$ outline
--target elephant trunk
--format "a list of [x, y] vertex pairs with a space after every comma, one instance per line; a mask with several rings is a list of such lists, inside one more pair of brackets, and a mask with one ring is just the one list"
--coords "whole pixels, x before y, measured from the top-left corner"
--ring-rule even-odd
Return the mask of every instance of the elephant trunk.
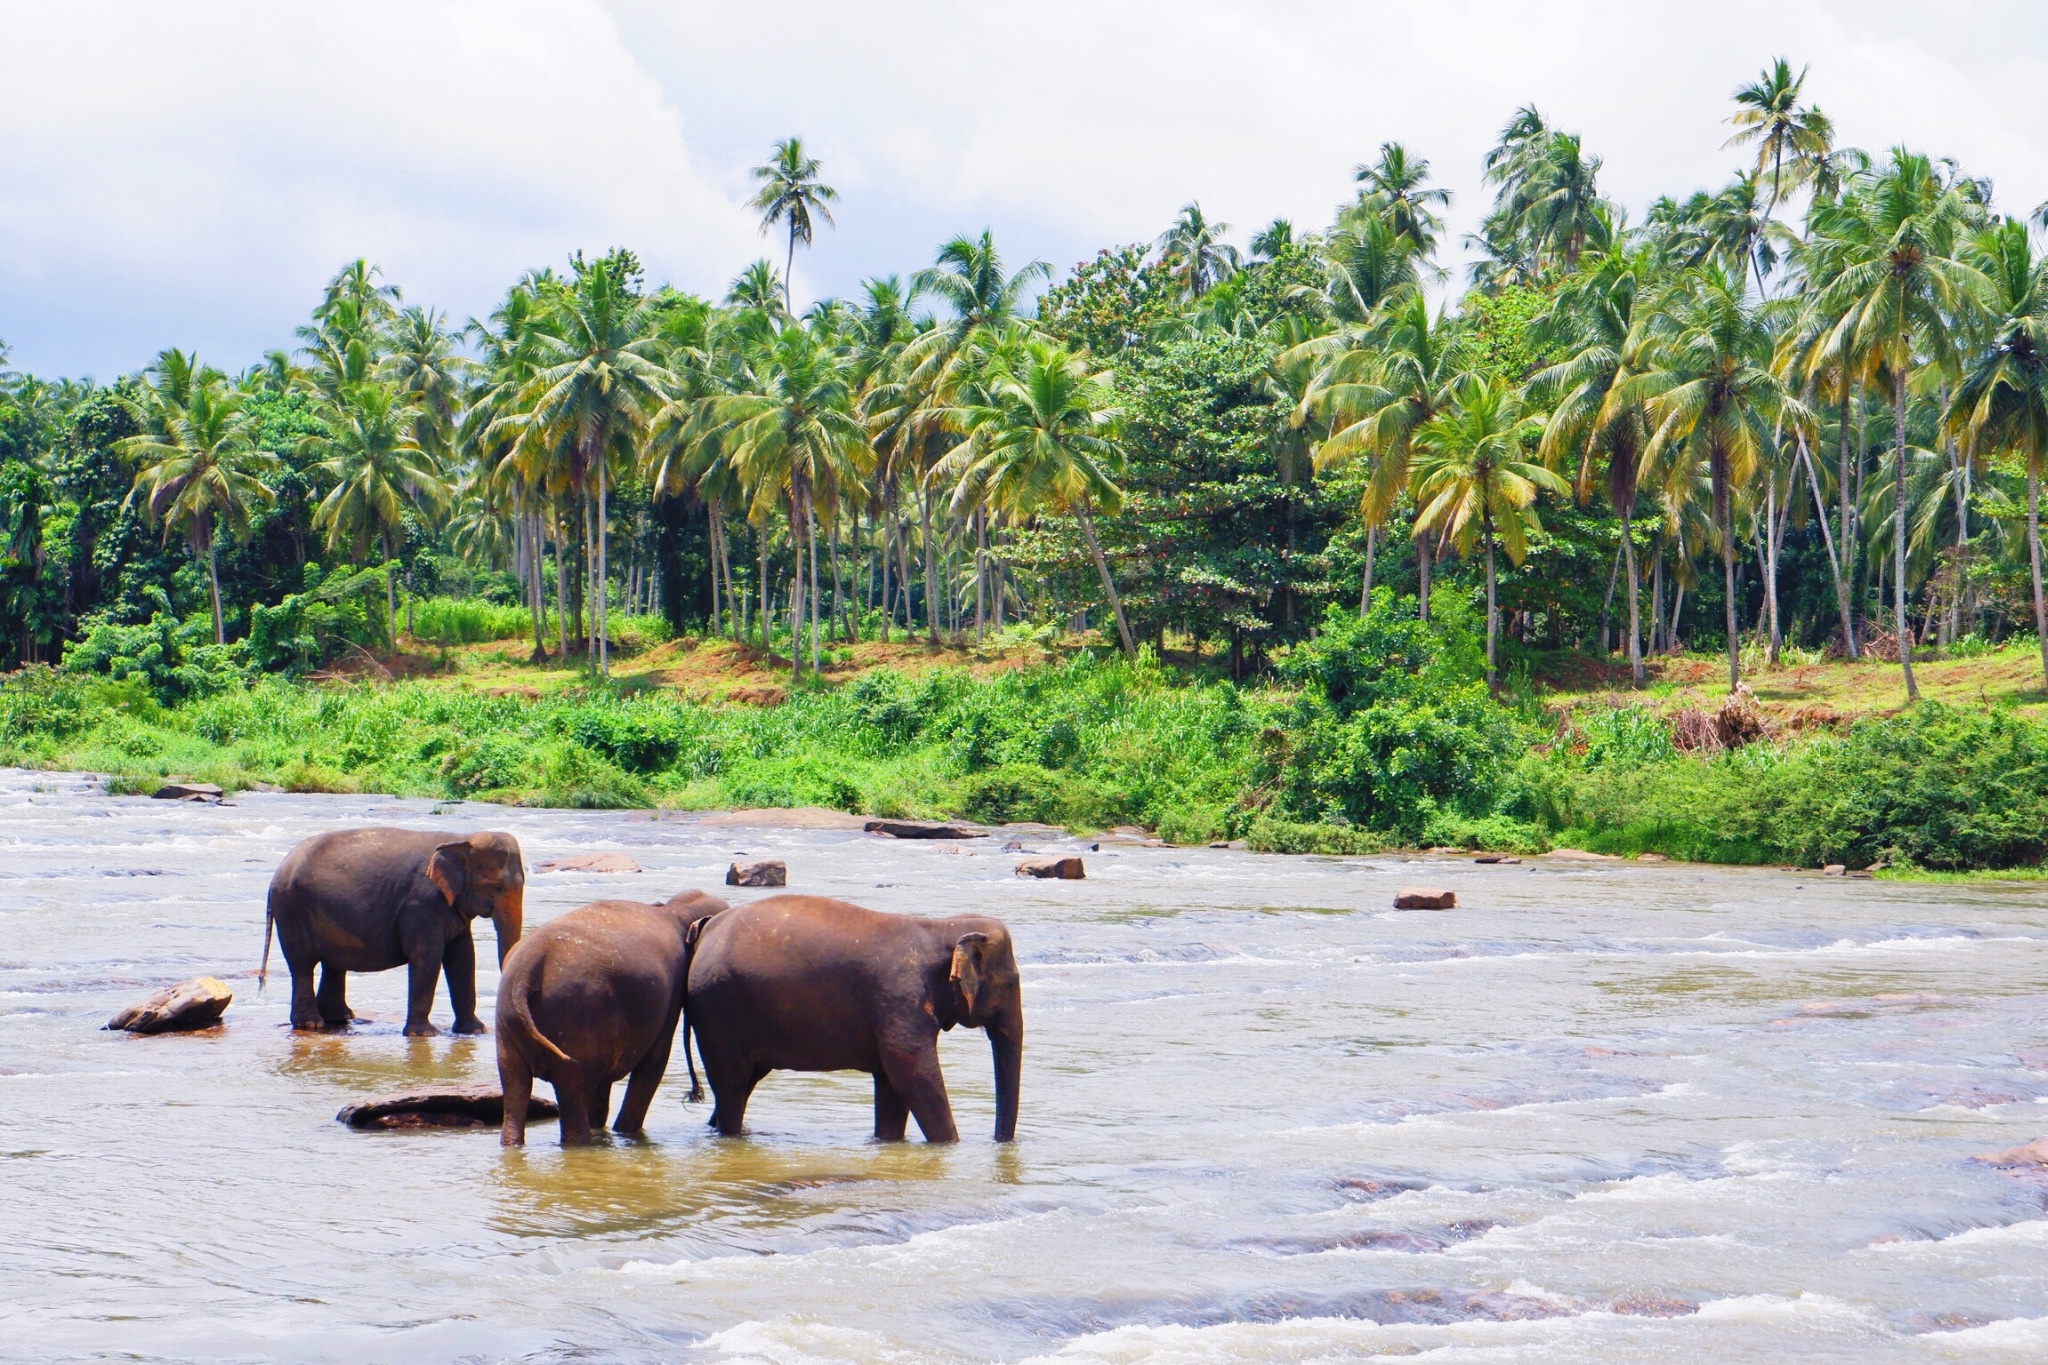
[[1021, 1008], [1016, 1008], [986, 1025], [994, 1059], [996, 1107], [994, 1138], [998, 1143], [1014, 1141], [1017, 1120], [1024, 1032]]
[[521, 903], [515, 902], [498, 908], [491, 916], [494, 925], [497, 943], [498, 957], [501, 969], [508, 954], [521, 938], [523, 926], [523, 911]]

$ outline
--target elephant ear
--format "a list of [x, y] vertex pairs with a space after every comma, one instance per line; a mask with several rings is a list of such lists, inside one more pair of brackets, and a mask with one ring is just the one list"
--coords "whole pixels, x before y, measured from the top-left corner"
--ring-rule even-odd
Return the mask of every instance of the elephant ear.
[[440, 891], [448, 905], [453, 906], [466, 885], [468, 871], [466, 857], [469, 846], [467, 841], [454, 841], [438, 846], [428, 861], [425, 871], [428, 880]]
[[978, 996], [984, 984], [986, 957], [990, 941], [988, 935], [978, 932], [971, 932], [961, 937], [953, 947], [949, 979], [959, 990], [969, 1018], [974, 1018]]

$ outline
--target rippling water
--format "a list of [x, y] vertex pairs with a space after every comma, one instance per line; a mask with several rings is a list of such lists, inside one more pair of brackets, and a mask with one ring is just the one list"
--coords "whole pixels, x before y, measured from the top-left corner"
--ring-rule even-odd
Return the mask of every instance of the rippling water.
[[[1104, 846], [1079, 884], [1020, 881], [991, 842], [936, 846], [834, 832], [714, 828], [678, 816], [505, 810], [370, 798], [245, 795], [221, 808], [105, 797], [87, 779], [0, 771], [0, 1356], [237, 1360], [1318, 1361], [1426, 1354], [1431, 1361], [2036, 1361], [2048, 1356], [2048, 1184], [1968, 1160], [2048, 1134], [2048, 890], [2032, 886], [1923, 887], [1695, 867], [1299, 858]], [[264, 886], [282, 854], [310, 832], [362, 823], [514, 830], [529, 859], [624, 848], [644, 874], [531, 876], [529, 926], [598, 896], [657, 897], [717, 882], [735, 854], [787, 858], [794, 888], [912, 913], [992, 912], [1011, 924], [1025, 969], [1029, 1033], [1018, 1143], [994, 1147], [989, 1056], [981, 1034], [949, 1034], [942, 1054], [966, 1141], [954, 1149], [871, 1145], [868, 1079], [775, 1075], [755, 1093], [747, 1139], [714, 1140], [674, 1079], [657, 1098], [647, 1137], [563, 1153], [544, 1124], [524, 1152], [502, 1153], [490, 1131], [356, 1133], [332, 1121], [347, 1100], [405, 1084], [495, 1078], [490, 1040], [402, 1038], [404, 972], [351, 978], [351, 1003], [374, 1020], [346, 1036], [294, 1036], [281, 977], [256, 996]], [[226, 1028], [204, 1035], [134, 1038], [95, 1031], [109, 1013], [158, 986], [205, 971], [236, 987]], [[1458, 911], [1394, 913], [1392, 889], [1417, 880], [1456, 887]], [[495, 958], [479, 925], [486, 1019]]]

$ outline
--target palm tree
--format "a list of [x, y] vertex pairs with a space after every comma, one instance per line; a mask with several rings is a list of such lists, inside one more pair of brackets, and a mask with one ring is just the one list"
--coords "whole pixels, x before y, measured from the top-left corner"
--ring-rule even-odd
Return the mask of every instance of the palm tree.
[[1444, 224], [1440, 211], [1448, 206], [1452, 197], [1447, 189], [1428, 186], [1430, 162], [1426, 159], [1411, 156], [1400, 142], [1382, 143], [1379, 158], [1375, 163], [1358, 165], [1353, 178], [1365, 187], [1361, 192], [1361, 203], [1385, 215], [1391, 230], [1411, 244], [1417, 257], [1427, 257], [1433, 253]]
[[634, 469], [641, 439], [661, 406], [670, 377], [663, 367], [648, 301], [639, 290], [639, 261], [623, 249], [587, 264], [580, 254], [572, 259], [573, 280], [548, 285], [542, 299], [553, 315], [554, 332], [537, 337], [537, 369], [519, 392], [517, 411], [500, 420], [516, 428], [522, 462], [531, 470], [544, 470], [593, 504], [591, 582], [595, 599], [589, 649], [598, 674], [609, 674], [607, 606], [609, 465]]
[[[545, 595], [542, 563], [549, 506], [546, 482], [519, 461], [518, 425], [525, 417], [517, 401], [539, 367], [541, 339], [547, 335], [553, 321], [541, 305], [536, 279], [529, 277], [514, 285], [487, 322], [472, 319], [464, 330], [480, 352], [475, 370], [482, 378], [461, 419], [457, 439], [460, 450], [481, 474], [510, 487], [512, 501], [521, 519], [526, 590], [534, 631], [533, 662], [545, 661]], [[556, 569], [559, 605], [567, 605], [567, 558], [561, 538], [557, 537]], [[559, 650], [568, 652], [566, 610], [557, 612]]]
[[1241, 269], [1241, 256], [1237, 249], [1221, 240], [1231, 225], [1208, 220], [1196, 201], [1184, 206], [1176, 220], [1157, 240], [1161, 264], [1177, 277], [1188, 299], [1198, 299], [1217, 283]]
[[1487, 683], [1497, 684], [1498, 613], [1495, 556], [1496, 544], [1517, 567], [1527, 555], [1527, 532], [1541, 529], [1532, 505], [1539, 489], [1565, 495], [1570, 489], [1556, 473], [1526, 457], [1526, 448], [1542, 437], [1543, 419], [1527, 414], [1517, 393], [1504, 382], [1474, 375], [1460, 382], [1451, 408], [1430, 419], [1412, 438], [1416, 453], [1414, 473], [1417, 535], [1432, 533], [1468, 557], [1476, 539], [1484, 550], [1487, 605]]
[[330, 547], [358, 563], [373, 542], [382, 550], [387, 591], [387, 634], [394, 648], [397, 642], [394, 581], [389, 568], [398, 555], [406, 512], [431, 513], [445, 501], [449, 492], [433, 459], [416, 441], [420, 410], [386, 384], [354, 386], [320, 416], [320, 431], [301, 440], [300, 452], [316, 461], [317, 474], [333, 484], [315, 512], [315, 524], [325, 529]]
[[1608, 497], [1620, 521], [1620, 538], [1628, 590], [1629, 635], [1628, 654], [1634, 686], [1644, 684], [1637, 568], [1631, 522], [1636, 497], [1638, 462], [1649, 439], [1649, 418], [1640, 401], [1626, 392], [1627, 355], [1638, 302], [1650, 289], [1649, 251], [1610, 248], [1560, 292], [1539, 325], [1557, 338], [1565, 357], [1530, 378], [1533, 393], [1556, 396], [1539, 455], [1552, 466], [1573, 450], [1578, 454], [1577, 495], [1582, 504], [1593, 487], [1595, 468], [1604, 463]]
[[794, 313], [793, 302], [789, 293], [794, 251], [799, 241], [808, 246], [813, 242], [814, 216], [829, 226], [835, 225], [828, 205], [838, 199], [837, 191], [818, 178], [822, 163], [804, 151], [800, 138], [791, 137], [775, 145], [769, 161], [753, 168], [751, 174], [761, 185], [749, 206], [762, 213], [760, 229], [764, 236], [777, 224], [786, 224], [788, 240], [783, 286], [785, 308]]
[[1911, 629], [1905, 606], [1907, 475], [1906, 412], [1909, 383], [1925, 363], [1952, 370], [1957, 359], [1952, 319], [1971, 306], [1972, 294], [1986, 285], [1981, 273], [1956, 255], [1966, 234], [1981, 219], [1981, 210], [1964, 189], [1944, 182], [1926, 157], [1895, 147], [1887, 164], [1857, 177], [1839, 200], [1821, 203], [1814, 215], [1812, 230], [1818, 256], [1833, 268], [1814, 306], [1835, 322], [1821, 347], [1870, 381], [1890, 380], [1894, 422], [1894, 615], [1908, 701], [1918, 698], [1911, 662]]
[[[1811, 181], [1832, 149], [1832, 123], [1816, 106], [1799, 107], [1798, 102], [1807, 73], [1806, 67], [1794, 78], [1787, 61], [1781, 56], [1754, 81], [1737, 89], [1732, 97], [1739, 108], [1727, 121], [1738, 130], [1723, 146], [1756, 145], [1757, 154], [1752, 176], [1760, 178], [1767, 166], [1771, 170], [1770, 198], [1762, 213], [1766, 221], [1774, 214], [1786, 189]], [[1791, 175], [1786, 174], [1789, 159]]]
[[1970, 244], [1970, 260], [1988, 284], [1984, 300], [1991, 323], [1991, 346], [1966, 367], [1947, 408], [1944, 421], [1952, 432], [1968, 434], [1976, 450], [2012, 450], [2024, 460], [2027, 480], [2026, 518], [2034, 619], [2043, 667], [2044, 684], [2048, 684], [2048, 609], [2044, 609], [2039, 497], [2043, 460], [2048, 457], [2048, 256], [2035, 248], [2024, 221], [2007, 218], [1977, 235]]
[[752, 263], [731, 283], [724, 301], [733, 308], [754, 311], [778, 325], [792, 316], [787, 305], [788, 285], [787, 276], [779, 277], [765, 258]]
[[1734, 568], [1733, 500], [1775, 448], [1779, 422], [1804, 423], [1807, 414], [1772, 368], [1773, 339], [1757, 307], [1747, 300], [1744, 282], [1711, 263], [1682, 276], [1638, 321], [1630, 345], [1632, 374], [1615, 392], [1616, 400], [1646, 405], [1653, 431], [1641, 464], [1674, 491], [1706, 469], [1711, 486], [1714, 524], [1723, 561], [1725, 625], [1731, 692], [1740, 684], [1740, 670]]
[[1285, 218], [1275, 217], [1267, 227], [1254, 234], [1250, 243], [1251, 253], [1254, 259], [1268, 261], [1275, 259], [1285, 249], [1295, 244], [1295, 233], [1291, 221]]
[[1603, 162], [1584, 153], [1579, 136], [1551, 128], [1533, 106], [1526, 106], [1513, 116], [1485, 161], [1485, 180], [1498, 187], [1493, 209], [1474, 243], [1496, 258], [1522, 245], [1532, 253], [1536, 270], [1560, 261], [1567, 272], [1576, 268], [1579, 255], [1589, 242], [1602, 247], [1612, 235], [1615, 209], [1597, 193], [1597, 176]]
[[406, 307], [388, 328], [388, 350], [380, 362], [381, 375], [397, 383], [401, 393], [420, 411], [420, 428], [416, 435], [421, 448], [442, 461], [451, 455], [462, 382], [469, 362], [455, 351], [446, 315], [433, 308]]
[[1127, 657], [1135, 657], [1134, 640], [1094, 526], [1095, 509], [1115, 513], [1123, 498], [1111, 477], [1122, 457], [1114, 436], [1114, 412], [1107, 373], [1091, 373], [1083, 359], [1046, 340], [1025, 341], [1021, 356], [996, 368], [983, 384], [979, 400], [965, 410], [963, 424], [970, 438], [935, 468], [933, 477], [953, 479], [957, 498], [972, 491], [996, 511], [1020, 519], [1046, 512], [1073, 515], [1082, 534], [1115, 620], [1121, 648]]
[[203, 562], [207, 568], [216, 645], [226, 643], [216, 549], [217, 532], [224, 531], [238, 539], [247, 534], [253, 509], [275, 502], [273, 490], [264, 482], [280, 468], [275, 455], [257, 448], [254, 421], [244, 407], [244, 397], [219, 374], [175, 352], [166, 352], [154, 368], [153, 398], [138, 405], [144, 433], [118, 441], [117, 452], [140, 467], [128, 501], [141, 495], [151, 524], [162, 523], [166, 534], [182, 530], [195, 562]]

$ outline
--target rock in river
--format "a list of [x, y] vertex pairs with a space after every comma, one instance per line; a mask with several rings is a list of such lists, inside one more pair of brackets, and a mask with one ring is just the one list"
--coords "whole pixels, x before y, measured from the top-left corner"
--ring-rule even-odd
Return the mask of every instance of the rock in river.
[[201, 976], [165, 989], [137, 1004], [122, 1010], [109, 1020], [103, 1029], [149, 1034], [210, 1028], [218, 1023], [233, 997], [231, 989], [215, 977]]
[[1455, 908], [1457, 903], [1455, 892], [1448, 889], [1424, 887], [1405, 887], [1397, 891], [1394, 900], [1394, 909], [1414, 909], [1441, 910]]
[[[497, 1127], [503, 1122], [503, 1098], [501, 1090], [491, 1083], [428, 1088], [376, 1096], [348, 1104], [336, 1116], [337, 1120], [355, 1128]], [[534, 1121], [559, 1117], [557, 1104], [534, 1094], [529, 1103], [528, 1118]]]
[[787, 885], [787, 866], [782, 860], [760, 860], [743, 863], [731, 863], [724, 882], [731, 886], [752, 887], [783, 887]]
[[872, 819], [864, 822], [863, 827], [865, 832], [885, 835], [901, 839], [969, 839], [979, 837], [986, 832], [976, 827], [939, 822], [891, 819]]
[[1016, 876], [1049, 879], [1075, 880], [1085, 879], [1083, 860], [1077, 856], [1055, 857], [1029, 857], [1018, 863], [1015, 872]]
[[621, 852], [606, 852], [563, 858], [544, 859], [536, 865], [536, 872], [570, 872], [575, 871], [601, 873], [637, 873], [643, 870], [629, 855]]
[[155, 799], [193, 801], [216, 803], [222, 799], [223, 791], [219, 786], [209, 783], [186, 781], [168, 781], [158, 787], [152, 795]]
[[2043, 1138], [2006, 1152], [1981, 1154], [1973, 1159], [1990, 1165], [2002, 1167], [2048, 1166], [2048, 1138]]

